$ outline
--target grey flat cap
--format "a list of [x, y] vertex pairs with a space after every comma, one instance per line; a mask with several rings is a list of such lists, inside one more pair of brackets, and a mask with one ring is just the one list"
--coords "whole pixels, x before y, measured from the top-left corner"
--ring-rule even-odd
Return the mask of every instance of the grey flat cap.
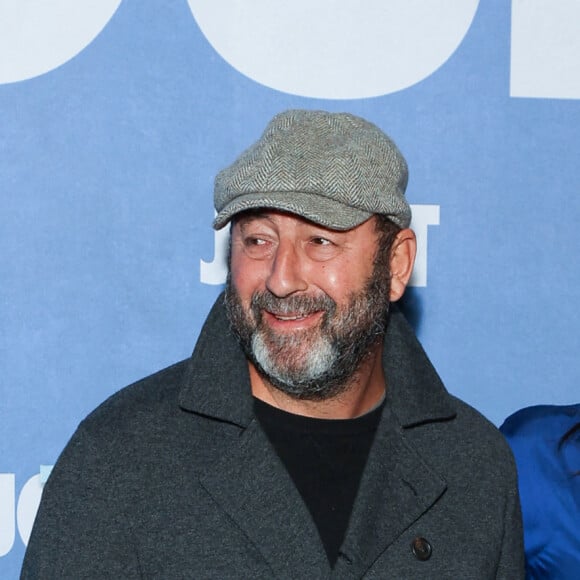
[[406, 161], [392, 140], [374, 124], [352, 114], [305, 110], [290, 110], [279, 114], [272, 119], [259, 140], [250, 147], [230, 166], [221, 171], [215, 179], [214, 202], [217, 213], [214, 223], [214, 229], [221, 229], [238, 213], [249, 209], [270, 208], [293, 213], [331, 229], [348, 230], [364, 222], [374, 214], [384, 214], [401, 227], [408, 227], [411, 219], [411, 210], [404, 196], [408, 178]]

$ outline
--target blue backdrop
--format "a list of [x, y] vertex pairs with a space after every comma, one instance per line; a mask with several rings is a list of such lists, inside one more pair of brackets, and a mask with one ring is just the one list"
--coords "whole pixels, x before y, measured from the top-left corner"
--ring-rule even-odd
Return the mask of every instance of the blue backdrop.
[[8, 0], [0, 4], [0, 325], [0, 578], [16, 578], [46, 475], [80, 420], [106, 397], [127, 384], [187, 356], [224, 277], [221, 251], [225, 239], [211, 231], [213, 176], [259, 135], [271, 115], [290, 107], [351, 111], [377, 123], [395, 139], [411, 165], [408, 195], [421, 245], [420, 258], [406, 303], [419, 336], [449, 390], [470, 403], [497, 424], [518, 407], [541, 402], [578, 402], [580, 273], [576, 257], [580, 239], [580, 2], [576, 0], [452, 0], [412, 1], [296, 0], [290, 3], [232, 0]]

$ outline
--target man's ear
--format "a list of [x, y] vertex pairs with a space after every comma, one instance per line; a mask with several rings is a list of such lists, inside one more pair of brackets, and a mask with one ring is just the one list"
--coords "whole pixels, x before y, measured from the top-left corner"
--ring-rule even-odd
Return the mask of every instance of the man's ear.
[[406, 228], [399, 231], [395, 238], [391, 249], [390, 264], [391, 277], [390, 300], [394, 302], [400, 299], [403, 295], [412, 273], [415, 260], [417, 245], [415, 233], [410, 229]]

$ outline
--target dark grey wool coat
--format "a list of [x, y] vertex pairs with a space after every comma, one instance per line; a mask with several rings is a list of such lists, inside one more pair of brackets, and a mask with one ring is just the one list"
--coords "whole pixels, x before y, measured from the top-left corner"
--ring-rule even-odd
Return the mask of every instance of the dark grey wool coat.
[[392, 312], [383, 355], [389, 390], [384, 412], [363, 476], [348, 529], [336, 566], [331, 570], [312, 517], [254, 416], [246, 359], [229, 329], [220, 298], [209, 315], [191, 359], [176, 364], [117, 393], [84, 420], [58, 460], [47, 483], [24, 561], [22, 579], [148, 578], [165, 579], [330, 579], [517, 579], [523, 577], [522, 535], [515, 469], [510, 451], [498, 431], [473, 409], [448, 394], [401, 313]]

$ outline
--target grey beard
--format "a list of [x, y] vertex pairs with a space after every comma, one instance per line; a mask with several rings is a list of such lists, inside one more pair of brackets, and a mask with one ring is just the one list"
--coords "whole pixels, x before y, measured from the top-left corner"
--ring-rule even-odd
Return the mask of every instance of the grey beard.
[[[256, 366], [258, 366], [271, 383], [289, 394], [300, 397], [304, 385], [311, 385], [313, 381], [321, 380], [332, 368], [338, 356], [338, 352], [328, 339], [321, 337], [318, 341], [316, 348], [308, 350], [304, 355], [301, 368], [293, 370], [281, 367], [276, 364], [276, 356], [271, 354], [271, 350], [266, 343], [263, 332], [257, 331], [252, 335], [252, 352]], [[276, 350], [286, 352], [299, 348], [300, 339], [293, 336], [277, 339]]]
[[[373, 351], [373, 347], [384, 337], [389, 307], [389, 278], [380, 275], [381, 268], [375, 266], [373, 274], [362, 291], [351, 296], [346, 307], [339, 310], [335, 302], [327, 294], [319, 297], [297, 296], [279, 299], [267, 290], [253, 294], [250, 312], [245, 311], [236, 290], [229, 279], [226, 288], [226, 306], [231, 325], [247, 357], [266, 381], [276, 388], [294, 398], [305, 400], [325, 400], [336, 396], [345, 391], [365, 360]], [[279, 314], [300, 312], [304, 314], [321, 310], [325, 312], [320, 328], [297, 333], [293, 335], [277, 335], [262, 323], [261, 311], [265, 309]]]

